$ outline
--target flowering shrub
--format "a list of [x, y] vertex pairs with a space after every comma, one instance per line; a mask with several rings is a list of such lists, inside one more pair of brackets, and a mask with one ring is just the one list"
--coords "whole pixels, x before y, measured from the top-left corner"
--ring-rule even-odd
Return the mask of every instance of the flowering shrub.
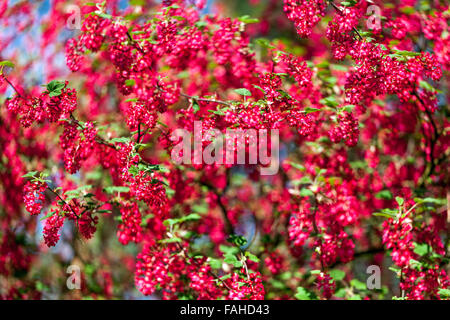
[[[0, 297], [4, 299], [64, 298], [121, 298], [149, 296], [165, 299], [446, 299], [450, 298], [449, 259], [449, 149], [448, 85], [450, 68], [449, 33], [450, 10], [445, 1], [335, 1], [329, 0], [239, 1], [247, 16], [231, 10], [233, 2], [206, 1], [130, 1], [125, 7], [116, 0], [93, 3], [70, 1], [81, 9], [79, 17], [66, 11], [66, 1], [52, 0], [48, 8], [45, 1], [3, 1], [0, 7], [0, 186]], [[198, 121], [203, 132], [213, 129], [222, 134], [229, 129], [279, 130], [279, 154], [277, 174], [263, 175], [261, 169], [268, 163], [176, 163], [171, 155], [179, 141], [172, 137], [177, 128], [192, 134]], [[76, 264], [81, 270], [81, 289], [65, 288], [67, 266]], [[212, 147], [215, 137], [203, 134], [194, 154]], [[67, 20], [80, 18], [80, 29], [68, 29]], [[366, 272], [368, 266], [379, 266], [380, 274], [371, 275]], [[379, 276], [380, 286], [370, 286], [368, 277]], [[372, 17], [368, 9], [376, 4], [380, 17]], [[380, 23], [372, 28], [371, 18]], [[239, 142], [245, 146], [250, 136]]]

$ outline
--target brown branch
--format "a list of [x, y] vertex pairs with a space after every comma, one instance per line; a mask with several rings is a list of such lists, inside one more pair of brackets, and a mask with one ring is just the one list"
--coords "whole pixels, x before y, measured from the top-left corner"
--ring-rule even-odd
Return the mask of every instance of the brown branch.
[[23, 95], [18, 91], [18, 90], [10, 81], [6, 76], [2, 75], [2, 76], [5, 80], [14, 90], [20, 98], [24, 99]]
[[[425, 113], [429, 119], [431, 124], [433, 128], [433, 135], [430, 139], [430, 159], [431, 157], [430, 166], [428, 171], [427, 174], [425, 169], [424, 176], [425, 176], [422, 180], [420, 184], [421, 187], [424, 186], [426, 178], [431, 176], [434, 172], [436, 165], [435, 158], [434, 156], [436, 144], [440, 136], [439, 131], [430, 111], [428, 110], [426, 105], [425, 103], [415, 91], [414, 90], [413, 94], [418, 100], [422, 105], [425, 111]], [[424, 132], [424, 137], [426, 138], [425, 134]]]
[[47, 189], [57, 196], [65, 205], [69, 207], [75, 216], [76, 216], [77, 220], [78, 222], [78, 220], [80, 217], [80, 216], [76, 214], [76, 213], [72, 207], [72, 206], [67, 203], [59, 194], [60, 193], [58, 193], [48, 186], [47, 185]]
[[138, 128], [138, 135], [136, 141], [138, 143], [140, 143], [141, 135], [141, 124], [139, 121]]
[[132, 37], [128, 30], [127, 33], [127, 35], [129, 40], [132, 42], [136, 49], [140, 51], [144, 56], [145, 54], [145, 53], [137, 41], [132, 38]]
[[315, 234], [319, 239], [320, 249], [320, 253], [319, 258], [321, 266], [322, 271], [324, 272], [326, 268], [322, 258], [323, 251], [322, 240], [319, 236], [320, 235], [317, 224], [316, 219], [316, 215], [318, 208], [318, 204], [316, 196], [316, 194], [315, 193], [313, 198], [314, 202], [314, 210], [312, 216], [312, 222]]
[[227, 234], [233, 234], [234, 230], [231, 222], [228, 216], [228, 213], [225, 205], [223, 202], [222, 198], [224, 195], [228, 187], [229, 183], [229, 171], [227, 168], [227, 181], [225, 189], [221, 192], [218, 191], [217, 188], [207, 182], [203, 181], [197, 181], [204, 186], [205, 186], [214, 193], [217, 197], [217, 202], [219, 206], [221, 209], [225, 223], [225, 226]]

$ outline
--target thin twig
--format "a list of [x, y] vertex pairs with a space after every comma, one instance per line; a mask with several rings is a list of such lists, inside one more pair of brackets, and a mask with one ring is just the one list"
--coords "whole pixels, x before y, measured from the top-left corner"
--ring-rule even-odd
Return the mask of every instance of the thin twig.
[[24, 98], [20, 92], [18, 90], [10, 81], [6, 76], [2, 75], [6, 82], [12, 87], [19, 97], [23, 99]]
[[51, 188], [47, 186], [47, 189], [57, 196], [64, 204], [70, 208], [73, 213], [77, 218], [77, 221], [80, 217], [80, 216], [76, 214], [76, 213], [70, 204], [67, 203], [59, 194], [60, 193], [58, 193]]
[[233, 104], [224, 101], [213, 99], [201, 98], [193, 96], [188, 95], [184, 93], [180, 93], [180, 95], [188, 99], [192, 99], [198, 101], [208, 102], [221, 104], [226, 106], [231, 107], [232, 105]]

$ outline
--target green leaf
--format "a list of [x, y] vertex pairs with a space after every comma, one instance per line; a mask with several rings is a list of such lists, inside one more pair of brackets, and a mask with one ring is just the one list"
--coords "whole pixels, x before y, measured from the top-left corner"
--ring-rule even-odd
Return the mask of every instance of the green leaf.
[[358, 290], [363, 291], [367, 290], [367, 288], [366, 284], [357, 279], [352, 279], [350, 282], [350, 284]]
[[97, 213], [106, 214], [106, 213], [110, 213], [113, 211], [109, 210], [104, 209], [100, 210], [96, 210]]
[[255, 262], [259, 262], [260, 260], [259, 258], [248, 251], [246, 251], [245, 254], [251, 261]]
[[202, 214], [206, 214], [208, 212], [208, 208], [206, 204], [202, 204], [204, 205], [194, 205], [191, 207], [192, 211]]
[[181, 243], [182, 241], [182, 239], [177, 237], [172, 237], [172, 238], [160, 240], [160, 243], [177, 243], [175, 242]]
[[400, 197], [395, 197], [395, 199], [399, 206], [402, 206], [404, 202], [404, 199]]
[[223, 254], [224, 252], [224, 256], [227, 255], [232, 254], [236, 254], [240, 251], [239, 250], [237, 247], [222, 245], [221, 246], [220, 244], [219, 249]]
[[416, 11], [416, 9], [414, 7], [410, 6], [406, 6], [401, 8], [400, 9], [400, 10], [402, 13], [410, 15], [410, 14], [414, 14]]
[[128, 193], [130, 190], [130, 188], [125, 186], [110, 186], [105, 188], [104, 187], [104, 191], [109, 194], [118, 193]]
[[442, 297], [450, 298], [450, 289], [446, 289], [440, 288], [438, 292], [442, 299]]
[[49, 92], [52, 92], [56, 90], [62, 90], [64, 88], [65, 84], [66, 83], [57, 80], [53, 80], [47, 84], [46, 87]]
[[208, 258], [208, 264], [212, 267], [210, 268], [217, 269], [221, 269], [222, 267], [222, 261], [218, 259], [210, 258]]
[[68, 195], [78, 195], [82, 193], [83, 191], [88, 190], [93, 188], [93, 186], [91, 185], [84, 185], [86, 186], [81, 186], [75, 189], [66, 191], [65, 194]]
[[419, 270], [423, 265], [423, 263], [419, 261], [414, 259], [410, 259], [409, 262], [409, 264], [411, 267]]
[[220, 110], [208, 110], [208, 112], [218, 115], [223, 116], [226, 114], [222, 111]]
[[208, 25], [207, 24], [205, 21], [197, 21], [195, 24], [196, 27], [198, 28], [202, 28]]
[[308, 176], [304, 176], [300, 179], [300, 183], [303, 184], [311, 184], [313, 183], [312, 179]]
[[375, 194], [375, 198], [380, 199], [391, 200], [393, 197], [392, 193], [388, 190], [383, 190]]
[[338, 288], [340, 289], [337, 289], [334, 295], [336, 297], [340, 298], [344, 298], [346, 295], [346, 289], [342, 288]]
[[351, 113], [355, 107], [355, 105], [346, 105], [344, 106], [343, 106], [341, 110], [347, 112]]
[[243, 245], [247, 244], [247, 239], [244, 237], [240, 235], [231, 234], [228, 238], [227, 241], [234, 244], [238, 246], [245, 246]]
[[231, 254], [227, 254], [225, 257], [224, 262], [229, 264], [233, 264], [233, 265], [237, 262], [239, 261], [236, 256], [235, 256]]
[[376, 46], [380, 46], [379, 47], [383, 49], [381, 50], [387, 51], [388, 50], [386, 46], [383, 44], [381, 44], [377, 43]]
[[399, 273], [400, 275], [401, 269], [394, 267], [390, 266], [392, 267], [387, 268], [396, 274], [398, 275]]
[[153, 214], [149, 214], [147, 215], [146, 215], [142, 218], [141, 225], [142, 226], [144, 227], [147, 226], [149, 220], [155, 216]]
[[358, 2], [354, 0], [350, 0], [348, 1], [344, 1], [340, 3], [343, 6], [347, 7], [351, 7], [356, 6], [354, 5]]
[[229, 273], [227, 274], [226, 274], [220, 277], [220, 280], [224, 281], [225, 280], [230, 278], [233, 276]]
[[234, 91], [239, 94], [243, 96], [251, 96], [251, 92], [248, 89], [242, 88], [238, 89], [235, 89]]
[[58, 96], [62, 94], [62, 91], [60, 90], [55, 90], [49, 93], [49, 97], [51, 97]]
[[366, 161], [362, 160], [360, 161], [354, 161], [350, 162], [350, 167], [351, 165], [352, 169], [367, 169], [368, 167], [368, 163]]
[[187, 221], [195, 221], [201, 219], [201, 216], [195, 213], [179, 218], [171, 218], [167, 219], [162, 223], [166, 226], [172, 226], [178, 224], [180, 224]]
[[104, 19], [111, 20], [112, 20], [113, 17], [111, 17], [113, 16], [102, 12], [94, 12], [94, 14]]
[[253, 85], [253, 87], [259, 90], [263, 93], [266, 94], [265, 90], [261, 87], [257, 85]]
[[255, 42], [261, 46], [261, 47], [270, 48], [275, 48], [271, 43], [269, 39], [263, 38], [259, 38], [255, 39]]
[[238, 20], [247, 24], [256, 23], [260, 21], [256, 18], [251, 18], [250, 16], [246, 15], [239, 17]]
[[182, 16], [177, 16], [173, 15], [175, 16], [171, 16], [171, 18], [176, 20], [181, 21], [186, 20], [186, 18]]
[[295, 293], [295, 298], [299, 300], [311, 300], [311, 293], [309, 291], [302, 287], [298, 287], [297, 290], [296, 295]]
[[415, 243], [414, 250], [415, 253], [421, 256], [427, 254], [428, 250], [428, 244], [424, 244], [424, 243], [421, 244]]
[[441, 199], [437, 198], [426, 197], [428, 198], [422, 198], [424, 199], [418, 198], [414, 198], [414, 201], [417, 203], [429, 203], [439, 205], [445, 205], [447, 201], [446, 200], [445, 198]]
[[389, 218], [394, 218], [398, 215], [395, 214], [383, 211], [381, 212], [377, 212], [373, 213], [373, 216], [377, 216]]
[[192, 105], [194, 112], [195, 113], [197, 113], [198, 112], [200, 108], [199, 104], [195, 101], [194, 101]]
[[32, 171], [30, 172], [29, 172], [22, 176], [23, 178], [27, 178], [36, 176], [37, 173], [38, 175], [38, 171]]
[[323, 61], [317, 64], [316, 67], [320, 69], [322, 68], [325, 69], [329, 67], [330, 66], [329, 62], [325, 60], [326, 61]]
[[419, 52], [415, 52], [403, 50], [398, 50], [394, 49], [395, 54], [397, 54], [403, 56], [419, 56], [422, 54]]
[[333, 108], [335, 108], [340, 105], [339, 104], [336, 100], [336, 97], [335, 96], [331, 96], [324, 98], [319, 101], [320, 103]]
[[419, 86], [424, 89], [431, 92], [435, 92], [436, 91], [434, 87], [432, 85], [425, 81], [421, 80], [419, 82]]
[[311, 178], [307, 176], [304, 176], [300, 179], [292, 180], [292, 184], [295, 186], [297, 186], [305, 184], [312, 184], [313, 182]]
[[290, 165], [295, 168], [301, 171], [305, 171], [307, 169], [302, 165], [297, 163], [291, 162], [289, 162]]
[[305, 108], [304, 109], [305, 113], [307, 114], [317, 112], [322, 110], [318, 108], [307, 107]]
[[51, 210], [49, 210], [49, 212], [44, 217], [40, 218], [40, 221], [44, 220], [50, 217], [54, 214], [55, 214], [55, 212]]
[[191, 214], [190, 214], [186, 216], [181, 218], [181, 222], [188, 221], [196, 221], [201, 219], [201, 216], [199, 214], [193, 213]]
[[138, 167], [133, 165], [134, 166], [130, 166], [130, 169], [129, 167], [128, 171], [131, 175], [136, 176], [138, 173], [139, 175], [139, 169]]
[[14, 63], [10, 62], [12, 61], [4, 60], [6, 61], [1, 61], [0, 63], [0, 67], [6, 67], [4, 66], [8, 67], [13, 68], [15, 67]]
[[49, 97], [51, 97], [58, 96], [62, 94], [62, 90], [65, 86], [65, 83], [60, 81], [54, 80], [53, 80], [45, 86], [48, 92]]
[[342, 71], [344, 72], [348, 71], [348, 66], [336, 64], [332, 64], [331, 67], [333, 69], [338, 71]]
[[163, 221], [163, 223], [164, 226], [172, 226], [179, 223], [181, 221], [178, 219], [172, 219], [170, 218]]
[[334, 270], [329, 271], [330, 276], [336, 281], [340, 281], [344, 279], [346, 274], [344, 271], [338, 269], [334, 269]]
[[307, 188], [302, 188], [300, 191], [299, 195], [302, 197], [305, 197], [314, 196], [314, 195], [313, 191]]
[[134, 86], [136, 82], [135, 79], [128, 79], [125, 81], [125, 85], [130, 87]]
[[333, 86], [337, 83], [337, 78], [333, 76], [332, 77], [328, 77], [324, 79], [327, 82]]
[[126, 137], [122, 137], [118, 138], [114, 138], [109, 141], [112, 143], [125, 143], [125, 144], [129, 142], [130, 140], [130, 138]]

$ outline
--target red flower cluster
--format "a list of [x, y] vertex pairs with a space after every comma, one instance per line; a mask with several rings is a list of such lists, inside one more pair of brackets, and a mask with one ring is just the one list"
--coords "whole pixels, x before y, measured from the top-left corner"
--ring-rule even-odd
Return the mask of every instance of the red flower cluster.
[[66, 170], [70, 173], [75, 173], [80, 169], [82, 162], [86, 160], [93, 152], [96, 146], [96, 141], [95, 141], [97, 133], [92, 123], [86, 123], [79, 131], [79, 123], [66, 122], [64, 125], [64, 131], [60, 138], [60, 143], [61, 147], [64, 151], [64, 161]]
[[48, 247], [55, 246], [58, 241], [59, 241], [60, 237], [59, 232], [62, 227], [63, 227], [64, 221], [64, 216], [60, 215], [58, 211], [53, 211], [51, 216], [45, 220], [45, 224], [43, 232], [44, 241]]
[[341, 142], [339, 141], [344, 140], [345, 144], [351, 147], [356, 145], [358, 141], [359, 133], [359, 125], [358, 121], [354, 118], [352, 114], [347, 112], [345, 112], [338, 115], [338, 125], [331, 129], [329, 133], [330, 140], [336, 143]]
[[127, 245], [131, 241], [137, 243], [143, 240], [142, 239], [141, 216], [137, 203], [126, 205], [121, 209], [121, 216], [122, 220], [118, 227], [117, 236], [119, 240], [123, 245]]
[[[64, 83], [58, 82], [50, 83], [46, 90], [37, 97], [24, 97], [21, 95], [16, 95], [13, 99], [7, 100], [6, 105], [9, 111], [19, 115], [21, 124], [25, 127], [29, 127], [34, 122], [42, 123], [46, 121], [55, 122], [66, 116], [75, 110], [77, 105], [76, 90], [67, 88], [68, 82]], [[50, 89], [50, 84], [52, 85]]]
[[296, 28], [298, 34], [302, 37], [307, 37], [311, 35], [313, 27], [320, 21], [323, 16], [325, 16], [325, 11], [327, 7], [326, 1], [322, 0], [313, 0], [309, 1], [299, 0], [284, 0], [284, 5], [283, 9], [286, 14], [287, 18], [293, 22]]
[[[81, 297], [109, 298], [129, 291], [121, 276], [135, 271], [135, 284], [141, 294], [167, 299], [356, 299], [376, 299], [394, 295], [398, 288], [383, 278], [383, 290], [366, 290], [353, 284], [352, 279], [361, 266], [360, 254], [370, 263], [387, 269], [386, 257], [391, 257], [405, 299], [446, 299], [450, 283], [446, 271], [448, 173], [450, 123], [446, 109], [450, 51], [448, 3], [414, 1], [378, 2], [380, 23], [374, 30], [367, 22], [368, 2], [311, 0], [257, 1], [261, 14], [258, 21], [246, 16], [235, 19], [221, 16], [220, 8], [207, 16], [199, 12], [205, 1], [131, 2], [126, 10], [114, 0], [82, 7], [83, 23], [74, 39], [65, 39], [67, 17], [60, 0], [52, 2], [50, 11], [39, 20], [32, 14], [37, 4], [21, 1], [0, 6], [1, 49], [13, 61], [0, 61], [0, 93], [6, 97], [0, 117], [0, 272], [7, 277], [7, 288], [1, 292], [0, 298], [25, 298], [39, 296], [40, 288], [56, 283], [52, 275], [45, 275], [33, 264], [44, 255], [59, 254], [55, 267], [68, 256], [60, 252], [71, 246], [74, 261], [100, 253], [86, 265]], [[247, 154], [258, 141], [249, 133], [243, 140], [230, 144], [231, 129], [264, 129], [278, 135], [279, 173], [263, 177], [262, 164], [176, 163], [171, 156], [178, 142], [171, 138], [178, 128], [202, 142], [193, 152], [195, 156], [212, 147], [217, 138], [210, 130], [224, 134], [233, 153], [243, 148]], [[21, 65], [22, 58], [8, 32], [12, 29], [22, 34], [32, 30], [42, 30], [40, 42], [29, 36], [30, 48], [42, 53], [42, 59]], [[30, 241], [30, 234], [42, 228], [46, 247], [64, 244], [48, 251]], [[94, 238], [101, 220], [101, 241], [85, 241], [81, 247], [65, 238]], [[56, 58], [64, 45], [68, 69], [62, 69]], [[50, 82], [43, 89], [33, 84], [42, 79]], [[46, 73], [29, 78], [42, 65]], [[63, 223], [73, 226], [61, 236]], [[140, 249], [136, 264], [130, 253]], [[74, 298], [75, 293], [63, 291], [63, 297]], [[40, 22], [53, 28], [33, 28]], [[193, 129], [200, 120], [202, 133]], [[36, 215], [48, 213], [42, 223]], [[28, 275], [39, 274], [41, 283]], [[102, 242], [112, 234], [114, 241]]]
[[199, 299], [216, 299], [223, 295], [222, 291], [216, 285], [215, 280], [209, 273], [211, 268], [204, 264], [205, 260], [193, 258], [184, 259], [183, 253], [177, 245], [171, 243], [166, 247], [146, 247], [138, 256], [138, 261], [136, 265], [136, 269], [135, 280], [137, 288], [145, 295], [150, 295], [154, 293], [156, 289], [163, 289], [163, 296], [167, 299], [173, 299], [187, 293], [184, 292], [183, 278], [188, 278], [190, 282], [189, 288], [195, 292]]
[[325, 299], [329, 299], [334, 294], [336, 287], [336, 285], [334, 281], [331, 276], [327, 273], [322, 272], [318, 275], [317, 280], [317, 286], [322, 295]]
[[44, 191], [47, 189], [47, 185], [45, 183], [36, 181], [37, 182], [27, 182], [24, 188], [24, 201], [26, 209], [31, 215], [36, 215], [40, 214], [42, 209], [44, 205], [45, 197]]
[[261, 276], [258, 272], [249, 273], [247, 278], [243, 278], [242, 276], [237, 273], [233, 274], [231, 283], [231, 289], [228, 295], [228, 299], [233, 300], [264, 300], [265, 291], [262, 283]]

